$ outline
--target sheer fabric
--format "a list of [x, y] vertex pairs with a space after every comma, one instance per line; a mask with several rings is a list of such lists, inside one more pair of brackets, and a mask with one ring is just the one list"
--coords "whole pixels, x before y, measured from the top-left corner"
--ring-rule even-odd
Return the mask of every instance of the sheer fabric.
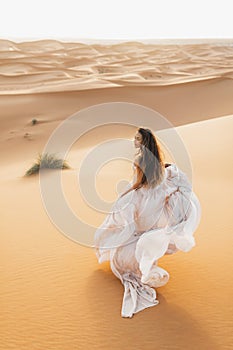
[[158, 265], [158, 259], [167, 254], [173, 254], [178, 251], [189, 252], [195, 245], [194, 234], [199, 224], [201, 216], [201, 208], [199, 200], [193, 191], [191, 184], [186, 175], [175, 164], [171, 164], [165, 168], [165, 175], [163, 181], [157, 187], [150, 189], [144, 187], [132, 191], [117, 199], [101, 226], [96, 230], [94, 238], [95, 253], [100, 264], [105, 261], [109, 261], [112, 271], [124, 286], [124, 292], [121, 313], [121, 317], [131, 317], [136, 313], [146, 308], [156, 306], [159, 302], [156, 298], [156, 288], [165, 285], [169, 279], [169, 273]]

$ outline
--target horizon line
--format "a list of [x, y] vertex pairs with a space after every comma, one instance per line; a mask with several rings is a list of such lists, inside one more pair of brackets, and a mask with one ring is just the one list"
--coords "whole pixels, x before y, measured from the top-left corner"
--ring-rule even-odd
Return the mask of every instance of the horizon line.
[[5, 38], [0, 37], [0, 41], [10, 41], [14, 43], [19, 43], [39, 41], [55, 41], [64, 42], [97, 43], [102, 43], [100, 42], [111, 43], [133, 42], [152, 43], [150, 44], [157, 43], [166, 43], [171, 42], [176, 43], [180, 42], [185, 43], [183, 42], [192, 43], [201, 43], [199, 42], [206, 43], [233, 43], [233, 38], [212, 38], [214, 37], [208, 38], [156, 38], [152, 39], [142, 38], [115, 39], [97, 38], [87, 38], [81, 37], [83, 38], [71, 37], [42, 37], [24, 37], [20, 38], [14, 37], [9, 37]]

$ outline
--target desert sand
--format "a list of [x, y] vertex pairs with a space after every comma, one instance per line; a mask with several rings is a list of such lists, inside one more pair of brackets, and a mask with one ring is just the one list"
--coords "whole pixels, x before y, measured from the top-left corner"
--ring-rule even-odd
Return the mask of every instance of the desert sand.
[[[231, 349], [233, 341], [232, 330], [232, 273], [233, 261], [231, 255], [233, 225], [232, 220], [233, 170], [231, 152], [233, 145], [232, 137], [233, 121], [233, 46], [229, 44], [151, 45], [134, 42], [109, 45], [41, 41], [17, 43], [0, 40], [0, 112], [1, 130], [0, 143], [1, 171], [0, 175], [1, 197], [0, 243], [1, 247], [0, 328], [0, 349], [34, 350], [97, 349], [179, 349], [224, 350]], [[136, 314], [132, 319], [122, 318], [120, 314], [123, 292], [123, 287], [111, 270], [108, 262], [99, 265], [93, 249], [73, 241], [60, 232], [47, 215], [41, 199], [39, 176], [23, 177], [26, 170], [32, 165], [56, 127], [73, 113], [96, 104], [119, 101], [139, 104], [157, 111], [173, 124], [183, 141], [191, 159], [193, 188], [202, 205], [202, 219], [195, 234], [196, 246], [188, 253], [179, 253], [161, 258], [159, 264], [170, 273], [170, 279], [166, 286], [157, 289], [159, 304]], [[132, 127], [109, 125], [91, 131], [72, 147], [67, 157], [71, 169], [62, 171], [62, 181], [67, 200], [73, 211], [85, 221], [96, 226], [102, 222], [104, 215], [91, 210], [82, 199], [77, 185], [77, 175], [81, 161], [92, 147], [103, 141], [117, 137], [131, 139], [136, 129]], [[103, 168], [96, 184], [102, 198], [113, 201], [117, 196], [115, 185], [122, 177], [130, 179], [129, 165], [119, 160]], [[32, 125], [32, 118], [37, 118], [38, 124]]]

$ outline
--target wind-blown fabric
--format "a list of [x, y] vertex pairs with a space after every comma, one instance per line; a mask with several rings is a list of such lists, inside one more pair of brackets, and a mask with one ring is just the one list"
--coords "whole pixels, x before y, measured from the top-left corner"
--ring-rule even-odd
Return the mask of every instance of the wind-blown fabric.
[[117, 199], [101, 226], [96, 230], [94, 238], [95, 253], [100, 264], [105, 261], [110, 261], [111, 270], [120, 280], [124, 287], [124, 293], [121, 312], [121, 317], [131, 317], [136, 313], [146, 308], [156, 306], [159, 302], [156, 298], [156, 288], [165, 285], [169, 279], [169, 273], [157, 265], [158, 259], [167, 254], [172, 254], [178, 251], [189, 252], [195, 245], [194, 234], [200, 222], [201, 216], [201, 205], [193, 190], [190, 182], [185, 173], [180, 170], [177, 165], [171, 164], [165, 168], [164, 179], [157, 187], [148, 189], [144, 187], [132, 191]]

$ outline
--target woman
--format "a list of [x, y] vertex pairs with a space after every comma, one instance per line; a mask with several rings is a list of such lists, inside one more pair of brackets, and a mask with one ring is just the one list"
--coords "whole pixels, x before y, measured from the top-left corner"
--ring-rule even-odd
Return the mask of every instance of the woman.
[[118, 198], [101, 226], [96, 230], [94, 239], [96, 255], [99, 263], [109, 260], [112, 271], [120, 280], [124, 287], [124, 293], [121, 312], [121, 317], [131, 317], [136, 313], [144, 309], [158, 304], [155, 288], [165, 285], [169, 279], [169, 273], [157, 265], [158, 259], [167, 254], [172, 254], [180, 250], [186, 252], [192, 249], [196, 245], [193, 235], [199, 224], [201, 215], [201, 207], [198, 199], [192, 190], [192, 186], [187, 177], [175, 164], [167, 164], [163, 162], [161, 150], [154, 135], [149, 129], [139, 128], [135, 135], [134, 145], [138, 150], [134, 162], [134, 177], [124, 193]]

